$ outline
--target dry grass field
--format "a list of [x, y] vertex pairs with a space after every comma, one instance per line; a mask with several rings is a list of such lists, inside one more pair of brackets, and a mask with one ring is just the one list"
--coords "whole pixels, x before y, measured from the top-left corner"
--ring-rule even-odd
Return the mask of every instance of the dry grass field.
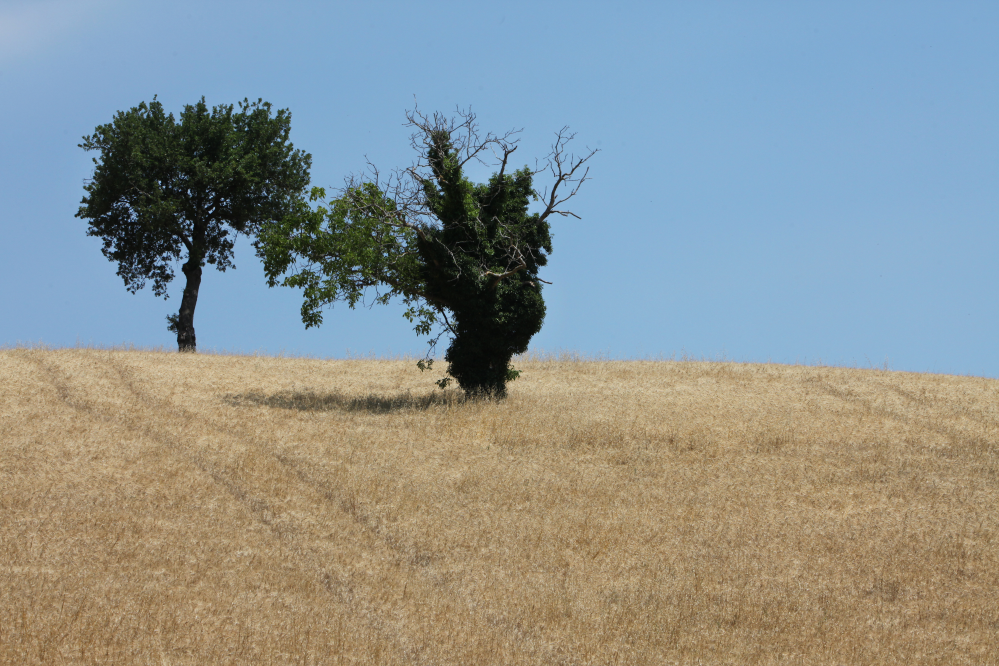
[[464, 401], [458, 393], [442, 393], [408, 361], [322, 360], [129, 351], [7, 349], [0, 359], [0, 664], [744, 664], [999, 663], [999, 380], [837, 368], [701, 362], [632, 362], [524, 359], [506, 402]]

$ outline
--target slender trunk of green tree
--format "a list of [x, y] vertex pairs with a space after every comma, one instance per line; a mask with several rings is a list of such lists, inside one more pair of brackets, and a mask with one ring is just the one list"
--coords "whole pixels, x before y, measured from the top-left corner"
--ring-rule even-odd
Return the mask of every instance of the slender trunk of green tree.
[[200, 260], [196, 257], [192, 257], [183, 265], [182, 270], [187, 279], [183, 294], [177, 321], [177, 336], [178, 348], [180, 352], [196, 352], [196, 339], [193, 321], [203, 270]]
[[202, 277], [206, 242], [206, 229], [204, 225], [195, 223], [193, 230], [188, 261], [182, 266], [182, 270], [186, 277], [186, 283], [177, 320], [177, 334], [178, 348], [180, 352], [196, 352], [196, 339], [193, 321]]

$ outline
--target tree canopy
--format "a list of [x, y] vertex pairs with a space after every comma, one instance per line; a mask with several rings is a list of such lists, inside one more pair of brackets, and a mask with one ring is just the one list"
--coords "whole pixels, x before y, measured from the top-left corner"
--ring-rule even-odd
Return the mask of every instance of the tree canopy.
[[[416, 111], [408, 114], [409, 125], [416, 128], [411, 141], [420, 156], [415, 164], [383, 180], [376, 168], [366, 176], [352, 178], [332, 201], [319, 187], [312, 191], [312, 206], [301, 202], [292, 216], [262, 226], [256, 245], [271, 287], [278, 284], [303, 288], [302, 318], [307, 327], [321, 324], [323, 309], [339, 301], [353, 307], [370, 293], [378, 304], [399, 296], [407, 306], [405, 313], [419, 334], [431, 334], [437, 326], [447, 335], [451, 340], [445, 356], [449, 373], [468, 394], [506, 395], [506, 383], [518, 375], [509, 362], [515, 354], [526, 352], [531, 337], [540, 330], [546, 312], [538, 272], [551, 252], [550, 215], [576, 216], [560, 206], [577, 193], [588, 172], [584, 165], [596, 151], [577, 157], [567, 153], [566, 144], [574, 137], [564, 129], [557, 133], [551, 154], [541, 168], [509, 171], [509, 159], [517, 148], [515, 134], [480, 136], [471, 111], [452, 117], [439, 114], [425, 116]], [[487, 183], [475, 184], [464, 175], [465, 164], [491, 153], [498, 169]], [[547, 171], [555, 181], [541, 192], [534, 187], [535, 176]], [[528, 211], [533, 202], [541, 202], [537, 213]]]
[[116, 114], [112, 122], [97, 127], [92, 135], [83, 137], [82, 149], [99, 151], [92, 179], [84, 185], [85, 193], [77, 217], [90, 220], [87, 234], [103, 239], [103, 254], [118, 265], [117, 273], [133, 294], [151, 281], [154, 295], [167, 297], [167, 284], [174, 278], [174, 262], [184, 259], [182, 271], [187, 279], [179, 312], [167, 318], [183, 352], [197, 349], [193, 321], [204, 264], [213, 264], [220, 272], [233, 267], [233, 248], [238, 233], [253, 235], [265, 221], [282, 219], [294, 209], [308, 185], [311, 155], [295, 149], [289, 139], [291, 114], [285, 108], [272, 115], [270, 103], [261, 101], [216, 106], [209, 111], [204, 99], [185, 107], [177, 121], [154, 96], [153, 101]]

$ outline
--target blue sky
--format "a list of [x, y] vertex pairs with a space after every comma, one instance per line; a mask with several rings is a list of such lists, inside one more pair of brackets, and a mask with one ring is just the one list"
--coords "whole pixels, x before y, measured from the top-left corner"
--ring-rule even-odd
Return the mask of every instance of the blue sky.
[[[587, 181], [571, 208], [583, 218], [554, 221], [554, 253], [544, 273], [549, 316], [533, 348], [627, 357], [686, 354], [740, 360], [882, 366], [903, 370], [999, 376], [999, 261], [999, 2], [338, 2], [143, 2], [115, 0], [0, 0], [0, 215], [6, 253], [0, 265], [0, 343], [175, 345], [164, 318], [179, 307], [181, 282], [176, 279], [166, 302], [146, 290], [130, 295], [75, 215], [93, 157], [77, 147], [81, 136], [155, 94], [175, 114], [204, 95], [209, 105], [261, 98], [292, 112], [292, 141], [313, 155], [312, 183], [334, 188], [369, 159], [386, 170], [412, 162], [404, 114], [416, 102], [426, 111], [472, 106], [484, 130], [524, 129], [517, 157], [526, 163], [546, 154], [555, 131], [569, 124], [580, 147], [600, 148]], [[425, 346], [394, 306], [328, 312], [323, 327], [306, 331], [299, 318], [300, 295], [291, 289], [268, 289], [249, 243], [238, 244], [234, 272], [206, 271], [195, 320], [199, 348], [320, 355], [423, 353]]]

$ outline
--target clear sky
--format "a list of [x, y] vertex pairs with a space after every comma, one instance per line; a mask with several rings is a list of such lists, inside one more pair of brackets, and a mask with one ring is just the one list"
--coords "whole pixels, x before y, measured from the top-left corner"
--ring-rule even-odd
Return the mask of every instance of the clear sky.
[[[261, 98], [292, 112], [292, 142], [313, 155], [312, 183], [334, 188], [369, 159], [385, 170], [412, 162], [404, 113], [415, 101], [426, 111], [472, 106], [484, 130], [523, 129], [519, 160], [545, 156], [555, 131], [569, 124], [580, 146], [601, 149], [572, 208], [583, 219], [554, 221], [554, 253], [544, 272], [548, 317], [532, 348], [631, 357], [682, 354], [739, 360], [888, 366], [900, 370], [999, 376], [999, 6], [998, 2], [585, 2], [264, 2], [93, 0], [0, 0], [0, 218], [5, 254], [0, 266], [0, 343], [176, 345], [164, 318], [179, 307], [182, 278], [173, 282], [170, 300], [127, 292], [82, 220], [75, 218], [93, 156], [76, 147], [83, 135], [155, 94], [175, 114], [204, 95], [209, 105]], [[247, 242], [239, 243], [233, 272], [206, 270], [195, 320], [199, 348], [319, 355], [423, 353], [425, 346], [395, 305], [354, 311], [338, 306], [319, 329], [303, 329], [298, 291], [265, 286], [261, 265]]]

